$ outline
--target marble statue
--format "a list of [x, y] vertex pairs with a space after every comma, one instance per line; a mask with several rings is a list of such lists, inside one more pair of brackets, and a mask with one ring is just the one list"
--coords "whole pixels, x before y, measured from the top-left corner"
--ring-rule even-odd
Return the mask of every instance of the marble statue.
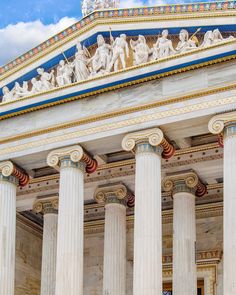
[[36, 80], [38, 79], [34, 78], [31, 80], [32, 88], [30, 93], [33, 94], [40, 92], [42, 92], [44, 90], [42, 84], [41, 80]]
[[130, 42], [131, 49], [133, 50], [134, 54], [134, 65], [139, 65], [148, 62], [149, 56], [151, 52], [150, 49], [147, 44], [146, 41], [145, 37], [143, 35], [139, 35], [137, 41], [135, 41], [131, 39]]
[[114, 65], [114, 71], [116, 71], [118, 70], [119, 58], [121, 62], [122, 69], [125, 69], [126, 67], [126, 58], [129, 58], [129, 48], [128, 43], [126, 39], [127, 38], [126, 34], [121, 34], [119, 38], [118, 36], [114, 41], [114, 39], [111, 34], [112, 53], [112, 58], [109, 67], [110, 72], [112, 68]]
[[159, 58], [162, 58], [167, 57], [176, 53], [175, 48], [174, 50], [172, 42], [169, 38], [168, 40], [168, 34], [169, 34], [168, 30], [163, 30], [161, 36], [162, 37], [159, 37], [157, 41], [153, 46], [152, 52], [153, 54], [153, 58], [151, 59], [155, 60]]
[[189, 34], [187, 30], [186, 29], [182, 29], [179, 34], [179, 41], [177, 46], [176, 49], [177, 52], [180, 53], [195, 49], [196, 47], [197, 49], [197, 44], [198, 40], [196, 39], [195, 34], [190, 38], [189, 39]]
[[14, 100], [14, 95], [12, 90], [11, 92], [7, 86], [4, 86], [2, 89], [3, 96], [2, 101], [3, 102], [8, 102]]
[[53, 69], [50, 73], [44, 72], [46, 71], [42, 68], [38, 68], [37, 71], [37, 72], [39, 75], [40, 76], [39, 79], [41, 81], [42, 85], [42, 91], [46, 91], [51, 89], [55, 87], [54, 71]]
[[59, 63], [59, 67], [58, 65], [57, 69], [56, 79], [58, 86], [62, 86], [73, 83], [72, 82], [73, 66], [71, 63], [66, 63], [65, 60], [61, 60]]
[[16, 99], [26, 96], [30, 93], [28, 87], [28, 82], [26, 81], [24, 81], [23, 84], [22, 88], [18, 82], [16, 82], [14, 87], [13, 89], [14, 93], [13, 96], [14, 94], [14, 99]]
[[106, 43], [104, 38], [100, 33], [97, 37], [97, 44], [98, 46], [94, 55], [91, 59], [92, 67], [92, 71], [91, 75], [93, 76], [97, 74], [101, 74], [108, 73], [109, 71], [109, 67], [111, 60], [112, 45]]
[[[83, 81], [94, 76], [106, 74], [112, 71], [118, 71], [120, 62], [122, 70], [127, 67], [126, 60], [130, 54], [126, 34], [121, 34], [118, 38], [114, 38], [110, 32], [110, 44], [106, 43], [104, 38], [100, 33], [97, 37], [97, 48], [92, 58], [88, 49], [79, 42], [77, 42], [74, 60], [70, 62], [66, 59], [59, 62], [55, 74], [53, 69], [49, 74], [42, 68], [37, 68], [38, 77], [31, 80], [32, 88], [30, 91], [28, 81], [23, 82], [22, 87], [17, 81], [11, 90], [5, 85], [2, 90], [3, 94], [3, 102], [15, 100], [24, 97], [28, 95], [50, 90], [58, 86], [64, 86], [74, 82]], [[224, 39], [219, 29], [209, 30], [204, 34], [204, 40], [200, 46], [196, 34], [201, 30], [200, 28], [190, 37], [187, 29], [182, 29], [179, 34], [179, 41], [176, 48], [174, 49], [172, 42], [168, 37], [168, 30], [163, 30], [156, 42], [150, 49], [143, 35], [139, 35], [137, 40], [130, 40], [130, 46], [133, 51], [133, 65], [140, 65], [151, 60], [156, 60], [180, 53], [195, 49], [199, 46], [201, 48], [220, 43], [225, 41], [235, 39], [232, 35]], [[97, 5], [110, 5], [110, 0], [96, 0]], [[90, 5], [92, 0], [87, 0], [82, 3]]]
[[85, 46], [82, 46], [82, 45], [79, 41], [76, 46], [77, 50], [76, 55], [75, 53], [75, 58], [72, 64], [74, 68], [75, 82], [83, 80], [85, 80], [89, 77], [90, 73], [88, 67], [89, 62], [90, 58], [91, 57], [89, 52]]

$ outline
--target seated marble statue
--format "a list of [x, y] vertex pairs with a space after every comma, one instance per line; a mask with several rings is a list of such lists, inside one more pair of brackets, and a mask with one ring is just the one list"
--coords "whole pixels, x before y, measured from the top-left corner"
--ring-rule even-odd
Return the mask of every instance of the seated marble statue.
[[42, 84], [41, 80], [36, 80], [38, 79], [34, 78], [31, 80], [32, 88], [30, 93], [33, 94], [40, 92], [44, 91], [43, 90]]
[[64, 59], [59, 62], [59, 67], [58, 65], [57, 70], [56, 79], [58, 86], [63, 86], [69, 84], [73, 83], [72, 82], [73, 67], [71, 63], [65, 63]]
[[104, 38], [101, 34], [97, 36], [97, 43], [98, 47], [94, 55], [91, 59], [90, 61], [92, 64], [91, 75], [93, 76], [99, 74], [104, 74], [109, 72], [109, 67], [111, 60], [111, 52], [112, 48], [111, 45], [106, 43]]
[[75, 53], [75, 58], [72, 64], [74, 68], [75, 72], [75, 82], [85, 80], [89, 77], [90, 73], [88, 66], [90, 58], [91, 57], [89, 52], [85, 46], [82, 46], [82, 45], [79, 41], [76, 46], [77, 50], [76, 55]]
[[220, 33], [219, 29], [212, 30], [210, 30], [205, 33], [203, 42], [201, 46], [201, 47], [205, 47], [220, 43], [221, 42], [234, 39], [234, 37], [232, 36], [227, 37], [229, 38], [223, 38], [222, 34]]
[[134, 65], [139, 65], [148, 62], [149, 56], [151, 52], [150, 49], [146, 43], [146, 40], [144, 36], [139, 34], [137, 42], [131, 39], [130, 42], [131, 49], [133, 50], [134, 54], [134, 62], [133, 60]]
[[189, 34], [187, 30], [183, 29], [182, 29], [179, 34], [179, 41], [177, 46], [176, 49], [177, 52], [180, 53], [195, 49], [196, 47], [197, 49], [197, 43], [198, 41], [195, 36], [193, 36], [190, 38], [189, 39]]
[[121, 62], [122, 69], [125, 69], [126, 67], [126, 58], [129, 58], [129, 48], [128, 43], [126, 39], [127, 38], [126, 34], [121, 34], [121, 35], [114, 40], [114, 39], [111, 34], [112, 52], [112, 57], [111, 62], [109, 66], [109, 70], [111, 70], [114, 65], [114, 71], [116, 71], [118, 70], [119, 58]]
[[54, 73], [53, 69], [50, 73], [45, 72], [43, 68], [39, 68], [38, 67], [37, 72], [39, 75], [40, 76], [39, 79], [41, 81], [42, 85], [42, 90], [40, 91], [46, 91], [51, 89], [56, 86], [55, 85]]
[[3, 102], [9, 102], [14, 100], [14, 94], [12, 90], [11, 92], [7, 86], [4, 86], [2, 89], [3, 96], [2, 101]]
[[157, 41], [153, 46], [152, 51], [153, 55], [152, 58], [153, 60], [157, 60], [158, 58], [162, 58], [167, 57], [176, 53], [176, 52], [173, 47], [172, 42], [172, 41], [168, 39], [168, 34], [169, 34], [168, 30], [163, 30], [161, 36], [162, 37], [159, 37]]
[[28, 82], [26, 81], [24, 81], [23, 84], [22, 88], [18, 82], [16, 82], [14, 87], [14, 89], [13, 87], [14, 95], [14, 99], [16, 99], [29, 95]]

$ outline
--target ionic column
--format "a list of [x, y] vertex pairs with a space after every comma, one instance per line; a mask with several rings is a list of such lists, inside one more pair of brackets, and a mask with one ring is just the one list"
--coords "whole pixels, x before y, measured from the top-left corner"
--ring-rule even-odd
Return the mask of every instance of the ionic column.
[[54, 150], [48, 155], [47, 162], [49, 166], [55, 167], [60, 170], [59, 206], [58, 219], [57, 259], [56, 266], [56, 295], [63, 295], [67, 294], [74, 295], [83, 295], [83, 241], [84, 199], [84, 173], [85, 171], [89, 173], [95, 171], [97, 165], [96, 161], [92, 160], [79, 145], [75, 145], [61, 149]]
[[210, 131], [214, 134], [219, 134], [220, 144], [224, 146], [224, 212], [223, 216], [224, 220], [224, 244], [223, 248], [224, 252], [223, 273], [223, 283], [224, 295], [231, 294], [236, 294], [236, 229], [236, 214], [235, 216], [236, 208], [236, 112], [233, 112], [215, 116], [211, 119], [208, 126]]
[[135, 209], [134, 232], [134, 256], [133, 295], [151, 295], [162, 294], [162, 227], [161, 174], [161, 156], [170, 157], [174, 153], [174, 149], [165, 139], [161, 130], [157, 128], [148, 130], [132, 133], [125, 136], [122, 142], [123, 149], [134, 152], [136, 159], [135, 192]]
[[44, 198], [46, 199], [38, 200], [34, 205], [34, 210], [39, 213], [40, 212], [44, 214], [43, 237], [42, 261], [41, 274], [41, 295], [55, 295], [56, 269], [56, 261], [57, 239], [57, 232], [58, 210], [58, 198]]
[[17, 185], [23, 186], [27, 184], [29, 179], [28, 175], [27, 175], [10, 161], [0, 162], [0, 294], [14, 295], [14, 284], [15, 262], [15, 245], [16, 223], [16, 189]]
[[206, 191], [206, 187], [201, 183], [196, 173], [193, 172], [183, 173], [176, 175], [169, 176], [163, 179], [163, 190], [172, 192], [173, 200], [173, 255], [173, 295], [188, 295], [190, 294], [197, 295], [197, 276], [196, 253], [196, 227], [195, 204], [195, 196], [199, 197], [204, 195]]
[[123, 184], [119, 183], [115, 184], [100, 186], [95, 192], [94, 197], [97, 202], [105, 204], [105, 221], [104, 244], [104, 257], [103, 280], [103, 294], [106, 295], [112, 294], [113, 295], [126, 295], [126, 204], [128, 200], [128, 190]]

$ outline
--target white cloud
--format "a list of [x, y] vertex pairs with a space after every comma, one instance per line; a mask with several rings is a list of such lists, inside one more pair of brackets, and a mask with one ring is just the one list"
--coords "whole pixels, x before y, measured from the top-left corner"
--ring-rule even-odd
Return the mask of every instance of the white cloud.
[[19, 55], [20, 55], [52, 36], [76, 22], [77, 20], [73, 18], [64, 17], [58, 22], [54, 24], [45, 25], [39, 20], [32, 22], [20, 22], [14, 25], [11, 24], [4, 28], [0, 30], [0, 64], [6, 64], [10, 60], [12, 60]]
[[163, 0], [150, 0], [146, 1], [142, 0], [124, 0], [120, 2], [120, 7], [123, 8], [137, 7], [148, 6], [152, 6], [165, 4], [165, 1]]

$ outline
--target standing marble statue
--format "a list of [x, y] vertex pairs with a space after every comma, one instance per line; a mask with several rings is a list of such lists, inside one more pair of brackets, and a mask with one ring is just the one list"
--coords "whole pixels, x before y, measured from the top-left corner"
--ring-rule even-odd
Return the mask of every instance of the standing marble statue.
[[49, 73], [45, 72], [46, 71], [42, 68], [39, 68], [38, 67], [37, 72], [39, 75], [40, 76], [39, 79], [41, 81], [42, 85], [42, 91], [46, 91], [52, 89], [54, 87], [55, 87], [54, 75], [54, 71], [53, 70]]
[[149, 55], [151, 52], [146, 42], [146, 40], [144, 36], [139, 34], [137, 42], [131, 39], [130, 42], [131, 49], [133, 50], [134, 54], [134, 65], [139, 65], [148, 62], [149, 56]]
[[122, 69], [125, 69], [126, 67], [126, 58], [129, 58], [129, 47], [126, 38], [126, 34], [121, 34], [119, 38], [118, 36], [114, 41], [114, 39], [111, 34], [112, 53], [112, 57], [111, 62], [109, 68], [110, 71], [114, 65], [114, 71], [116, 71], [118, 70], [119, 58], [121, 62]]
[[104, 38], [100, 33], [97, 37], [97, 43], [98, 47], [96, 50], [95, 54], [92, 58], [91, 60], [92, 64], [92, 75], [100, 74], [104, 74], [109, 72], [109, 67], [111, 60], [111, 52], [112, 48], [111, 45], [106, 43]]
[[183, 29], [182, 29], [179, 34], [179, 41], [177, 46], [176, 49], [177, 52], [180, 53], [195, 49], [196, 47], [197, 49], [197, 41], [198, 41], [195, 36], [195, 34], [190, 38], [189, 39], [189, 34], [187, 30]]
[[59, 66], [57, 68], [57, 72], [56, 79], [58, 86], [62, 86], [73, 83], [72, 82], [73, 66], [71, 63], [67, 63], [63, 60], [62, 59], [59, 63]]
[[167, 31], [169, 30], [163, 30], [161, 36], [162, 37], [159, 37], [157, 41], [153, 46], [152, 50], [153, 54], [153, 58], [151, 59], [155, 60], [159, 58], [162, 58], [167, 57], [176, 53], [176, 52], [173, 47], [172, 41], [168, 39], [169, 32]]
[[14, 99], [16, 99], [26, 96], [30, 93], [28, 89], [28, 82], [26, 81], [24, 81], [23, 84], [22, 88], [18, 82], [15, 82], [15, 85], [13, 89], [14, 93]]
[[79, 42], [76, 44], [77, 51], [75, 55], [75, 61], [74, 59], [73, 64], [75, 71], [75, 82], [85, 80], [89, 77], [90, 73], [88, 67], [89, 60], [90, 58], [90, 54], [86, 47], [84, 46]]

